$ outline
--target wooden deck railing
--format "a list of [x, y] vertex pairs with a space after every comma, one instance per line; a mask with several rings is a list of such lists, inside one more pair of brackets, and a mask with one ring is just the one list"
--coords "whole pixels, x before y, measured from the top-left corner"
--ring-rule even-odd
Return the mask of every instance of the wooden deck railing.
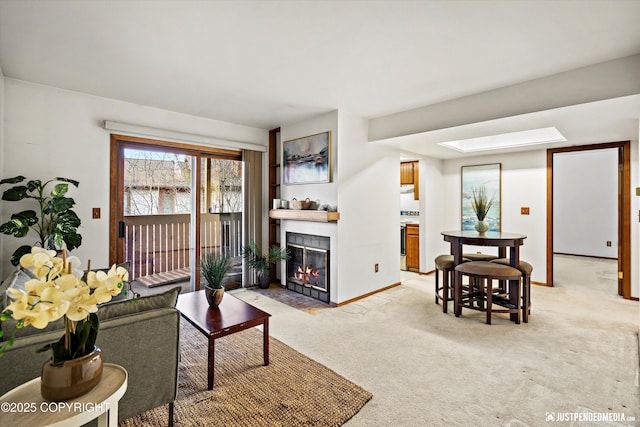
[[[131, 263], [130, 280], [174, 270], [182, 270], [190, 268], [190, 254], [193, 249], [191, 241], [191, 216], [187, 214], [169, 214], [165, 215], [125, 216], [125, 259]], [[201, 214], [200, 238], [201, 246], [201, 254], [217, 251], [221, 251], [233, 257], [239, 256], [242, 247], [241, 232], [241, 214], [207, 214]]]

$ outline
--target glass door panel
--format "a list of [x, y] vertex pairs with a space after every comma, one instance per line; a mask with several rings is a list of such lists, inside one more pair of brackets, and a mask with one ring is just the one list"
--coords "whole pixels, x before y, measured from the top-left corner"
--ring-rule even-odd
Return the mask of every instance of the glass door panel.
[[123, 219], [124, 227], [124, 260], [130, 261], [130, 278], [137, 280], [150, 287], [179, 282], [190, 281], [194, 274], [194, 248], [191, 227], [193, 223], [193, 167], [196, 157], [175, 153], [144, 149], [124, 148], [124, 157]]
[[[227, 288], [241, 287], [242, 281], [242, 260], [240, 254], [242, 248], [243, 198], [243, 161], [209, 157], [201, 157], [200, 230], [200, 255], [211, 253], [225, 254], [231, 256], [231, 268], [224, 282]], [[201, 277], [201, 287], [205, 285], [205, 280]]]

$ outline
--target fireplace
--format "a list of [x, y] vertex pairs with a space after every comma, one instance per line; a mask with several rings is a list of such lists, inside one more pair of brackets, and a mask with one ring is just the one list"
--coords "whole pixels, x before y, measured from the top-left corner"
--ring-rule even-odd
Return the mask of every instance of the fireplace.
[[330, 271], [329, 267], [330, 243], [330, 237], [286, 232], [286, 245], [290, 253], [290, 257], [286, 264], [286, 285], [288, 289], [319, 300], [329, 304], [330, 297]]

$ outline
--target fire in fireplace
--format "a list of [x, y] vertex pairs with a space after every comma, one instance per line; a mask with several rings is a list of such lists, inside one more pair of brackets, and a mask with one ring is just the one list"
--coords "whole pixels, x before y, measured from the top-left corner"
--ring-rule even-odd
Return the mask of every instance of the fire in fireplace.
[[320, 300], [329, 304], [329, 248], [330, 242], [329, 237], [309, 235], [296, 233], [287, 233], [287, 247], [290, 252], [290, 257], [287, 263], [287, 288], [292, 290]]

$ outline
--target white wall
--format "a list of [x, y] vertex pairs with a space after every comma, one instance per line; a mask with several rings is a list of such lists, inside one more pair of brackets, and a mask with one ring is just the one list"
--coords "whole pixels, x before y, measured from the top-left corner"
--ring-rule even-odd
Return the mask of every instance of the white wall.
[[[546, 154], [546, 149], [517, 153], [474, 157], [443, 161], [442, 176], [442, 192], [440, 201], [433, 206], [439, 206], [441, 214], [439, 226], [440, 230], [449, 229], [455, 230], [460, 228], [460, 180], [461, 166], [466, 165], [493, 163], [502, 163], [502, 231], [526, 234], [527, 238], [521, 248], [521, 258], [531, 263], [534, 267], [531, 280], [542, 283], [546, 283]], [[637, 221], [632, 220], [632, 261], [631, 296], [637, 298], [640, 293], [638, 279], [638, 253], [639, 229]], [[638, 183], [638, 141], [631, 141], [631, 183]], [[631, 212], [638, 212], [639, 207], [638, 198], [634, 196], [632, 200]], [[530, 215], [520, 215], [520, 207], [530, 207]], [[446, 245], [439, 247], [436, 253], [446, 253], [450, 248]], [[469, 250], [478, 250], [491, 253], [489, 248], [465, 248]], [[426, 221], [426, 227], [430, 228], [430, 221]], [[435, 237], [436, 233], [434, 229], [430, 234]], [[635, 188], [631, 190], [635, 193]]]
[[[519, 256], [534, 266], [531, 280], [546, 283], [546, 150], [539, 150], [528, 152], [474, 157], [444, 161], [443, 173], [444, 177], [443, 186], [445, 190], [440, 205], [443, 211], [444, 222], [441, 229], [457, 230], [461, 227], [460, 218], [461, 204], [460, 195], [462, 166], [495, 163], [502, 163], [502, 231], [523, 234], [527, 236]], [[483, 252], [497, 254], [497, 248], [476, 248]], [[530, 207], [530, 215], [520, 215], [520, 207]], [[465, 247], [465, 251], [475, 251], [475, 248]]]
[[447, 225], [450, 213], [444, 208], [445, 194], [455, 190], [446, 188], [443, 171], [444, 164], [442, 160], [426, 158], [419, 161], [420, 193], [420, 272], [428, 272], [434, 270], [434, 260], [438, 255], [450, 253], [450, 245], [444, 241], [440, 232], [451, 229], [460, 229], [460, 224], [452, 228]]
[[400, 210], [405, 211], [420, 211], [420, 201], [415, 199], [413, 191], [406, 193], [400, 193]]
[[[338, 196], [338, 206], [341, 213], [341, 219], [339, 223], [339, 285], [338, 302], [343, 302], [399, 282], [400, 266], [400, 242], [398, 228], [398, 217], [400, 208], [398, 194], [400, 168], [398, 151], [368, 143], [368, 121], [344, 112], [339, 112], [339, 141], [343, 143], [338, 146], [338, 173], [339, 177]], [[375, 263], [379, 264], [379, 272], [375, 273]]]
[[[175, 131], [263, 145], [268, 145], [268, 131], [128, 103], [5, 78], [4, 83], [4, 146], [0, 155], [4, 178], [21, 174], [30, 179], [60, 176], [79, 180], [79, 189], [74, 188], [69, 192], [76, 202], [75, 210], [82, 220], [80, 231], [83, 237], [82, 246], [73, 252], [85, 262], [91, 258], [92, 266], [99, 267], [108, 263], [109, 237], [109, 158], [110, 132], [102, 128], [102, 121], [111, 120]], [[3, 243], [0, 277], [5, 277], [11, 267], [8, 261], [9, 256], [18, 245], [25, 243], [25, 239], [18, 240], [5, 236]], [[19, 205], [15, 203], [2, 203], [0, 210], [0, 220], [6, 221]], [[91, 210], [94, 206], [102, 209], [102, 219], [91, 219]]]
[[[337, 223], [320, 223], [300, 221], [281, 221], [281, 239], [285, 241], [286, 231], [330, 236], [331, 240], [330, 256], [331, 268], [331, 282], [330, 302], [340, 303], [399, 282], [399, 247], [398, 226], [399, 200], [398, 196], [399, 156], [397, 151], [367, 143], [368, 121], [343, 112], [334, 111], [303, 122], [281, 126], [281, 139], [285, 141], [327, 131], [332, 131], [332, 182], [327, 184], [285, 185], [281, 186], [281, 197], [287, 200], [308, 198], [332, 205], [337, 205], [341, 218]], [[379, 263], [379, 272], [375, 273], [374, 264]]]
[[[558, 153], [554, 154], [554, 252], [559, 253], [614, 258], [618, 257], [618, 149], [611, 149]], [[606, 246], [607, 241], [611, 241], [611, 247]]]

